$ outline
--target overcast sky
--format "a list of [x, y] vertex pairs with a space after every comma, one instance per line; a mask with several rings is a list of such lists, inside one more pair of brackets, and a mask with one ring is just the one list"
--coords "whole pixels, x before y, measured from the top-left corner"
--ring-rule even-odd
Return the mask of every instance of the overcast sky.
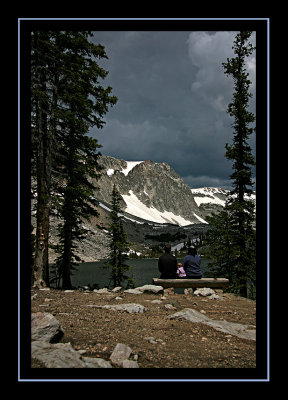
[[[234, 55], [232, 47], [237, 32], [219, 31], [215, 32], [199, 31], [190, 32], [182, 31], [95, 31], [93, 41], [104, 45], [109, 60], [102, 60], [98, 63], [110, 73], [103, 82], [103, 87], [112, 86], [114, 95], [118, 96], [118, 103], [105, 115], [106, 126], [101, 130], [95, 130], [99, 143], [103, 145], [102, 154], [130, 161], [151, 160], [157, 162], [168, 162], [192, 189], [207, 186], [230, 188], [231, 184], [229, 177], [232, 172], [232, 163], [225, 158], [225, 143], [232, 144], [233, 132], [231, 126], [233, 119], [226, 113], [227, 105], [231, 102], [233, 91], [233, 78], [225, 76], [222, 63]], [[253, 95], [250, 108], [255, 112], [256, 53], [254, 52], [247, 62], [247, 71], [252, 82], [250, 89]], [[249, 142], [255, 151], [255, 135]], [[255, 46], [255, 34], [250, 39]]]

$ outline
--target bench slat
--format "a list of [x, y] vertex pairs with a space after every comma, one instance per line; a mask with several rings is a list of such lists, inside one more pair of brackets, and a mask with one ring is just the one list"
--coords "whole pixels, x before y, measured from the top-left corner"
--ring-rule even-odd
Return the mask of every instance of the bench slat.
[[190, 279], [167, 279], [153, 278], [153, 284], [156, 285], [162, 286], [164, 288], [200, 288], [204, 287], [215, 288], [225, 288], [229, 286], [229, 279], [223, 278], [212, 278]]

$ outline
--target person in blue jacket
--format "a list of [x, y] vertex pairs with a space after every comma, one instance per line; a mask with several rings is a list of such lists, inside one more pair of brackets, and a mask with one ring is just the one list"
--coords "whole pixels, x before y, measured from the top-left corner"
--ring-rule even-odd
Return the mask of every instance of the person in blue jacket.
[[183, 266], [186, 273], [186, 278], [189, 279], [198, 279], [202, 278], [202, 272], [200, 268], [200, 265], [201, 261], [200, 257], [197, 253], [196, 248], [192, 246], [188, 248], [188, 254], [185, 256]]

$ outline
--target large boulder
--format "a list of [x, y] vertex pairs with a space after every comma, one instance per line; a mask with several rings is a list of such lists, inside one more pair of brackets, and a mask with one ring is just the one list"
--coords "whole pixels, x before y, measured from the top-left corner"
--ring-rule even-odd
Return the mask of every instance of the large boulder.
[[40, 361], [44, 364], [46, 368], [85, 368], [85, 362], [81, 358], [81, 354], [72, 348], [71, 343], [62, 343], [52, 344], [47, 342], [39, 341], [33, 341], [31, 345], [31, 357]]
[[35, 312], [37, 313], [32, 313], [31, 318], [31, 339], [35, 341], [43, 341], [49, 343], [57, 343], [63, 337], [64, 333], [61, 327], [59, 322], [52, 314], [44, 312]]
[[111, 364], [107, 361], [101, 359], [82, 357], [81, 353], [72, 348], [71, 343], [59, 343], [53, 344], [41, 341], [33, 341], [31, 345], [31, 357], [40, 361], [44, 364], [46, 368], [112, 368]]

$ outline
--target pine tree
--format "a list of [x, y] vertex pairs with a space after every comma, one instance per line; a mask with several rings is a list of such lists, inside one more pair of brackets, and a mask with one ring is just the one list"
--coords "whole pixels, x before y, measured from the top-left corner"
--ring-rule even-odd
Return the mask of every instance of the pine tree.
[[248, 139], [255, 129], [251, 125], [255, 120], [254, 114], [248, 110], [249, 100], [253, 95], [249, 92], [249, 87], [251, 83], [245, 68], [245, 59], [252, 54], [254, 48], [251, 43], [247, 43], [252, 33], [249, 31], [243, 31], [236, 35], [233, 48], [236, 56], [223, 64], [225, 74], [232, 76], [234, 83], [234, 89], [233, 100], [228, 106], [227, 112], [235, 119], [232, 125], [234, 132], [233, 145], [226, 144], [226, 158], [234, 161], [233, 167], [234, 171], [230, 177], [232, 180], [233, 189], [229, 198], [227, 206], [231, 214], [232, 224], [238, 229], [238, 235], [236, 239], [236, 243], [239, 247], [239, 258], [237, 268], [237, 272], [240, 294], [247, 297], [247, 286], [249, 271], [255, 264], [255, 252], [250, 250], [251, 236], [253, 234], [254, 204], [249, 198], [252, 193], [252, 171], [251, 166], [255, 166], [255, 161], [248, 143]]
[[[249, 100], [252, 96], [249, 92], [250, 81], [245, 68], [246, 57], [250, 56], [255, 49], [252, 44], [247, 42], [253, 32], [243, 31], [236, 35], [233, 48], [235, 57], [227, 60], [223, 65], [225, 74], [232, 76], [234, 84], [233, 100], [228, 106], [227, 112], [235, 119], [232, 125], [234, 130], [233, 145], [226, 144], [226, 159], [235, 160], [232, 167], [234, 171], [230, 176], [233, 188], [228, 197], [223, 213], [208, 219], [213, 232], [208, 233], [206, 243], [210, 244], [214, 252], [214, 259], [220, 263], [219, 270], [224, 269], [233, 280], [234, 290], [243, 296], [247, 297], [247, 289], [250, 281], [255, 281], [255, 256], [256, 252], [255, 245], [255, 230], [253, 226], [255, 219], [254, 204], [250, 197], [252, 193], [252, 167], [255, 163], [251, 148], [248, 143], [248, 139], [255, 129], [251, 125], [255, 120], [254, 114], [248, 110]], [[222, 254], [227, 261], [222, 262]], [[222, 217], [223, 227], [220, 226]], [[224, 237], [225, 241], [221, 242]], [[227, 252], [225, 257], [224, 252]]]
[[114, 287], [121, 286], [123, 282], [127, 281], [127, 287], [132, 287], [134, 284], [133, 279], [126, 273], [131, 270], [131, 267], [126, 264], [128, 258], [127, 254], [129, 250], [129, 244], [127, 240], [127, 236], [124, 230], [122, 219], [121, 208], [121, 196], [114, 183], [112, 194], [112, 209], [110, 213], [111, 224], [109, 228], [111, 236], [110, 249], [110, 255], [109, 259], [106, 263], [106, 266], [111, 268], [111, 274], [110, 276], [113, 283]]
[[[206, 256], [213, 261], [209, 264], [209, 270], [215, 277], [225, 277], [229, 279], [230, 284], [229, 291], [237, 291], [238, 284], [235, 270], [238, 260], [237, 254], [239, 253], [239, 249], [235, 245], [235, 237], [237, 236], [237, 232], [232, 225], [229, 211], [225, 207], [223, 211], [206, 218], [211, 228], [207, 231], [205, 243]], [[209, 247], [206, 247], [208, 243]]]
[[104, 79], [108, 72], [99, 67], [92, 57], [107, 58], [103, 46], [91, 44], [87, 39], [88, 32], [67, 32], [62, 39], [69, 50], [65, 55], [64, 71], [60, 89], [61, 99], [65, 101], [67, 107], [62, 111], [61, 136], [63, 145], [61, 150], [62, 164], [61, 172], [65, 179], [65, 184], [63, 190], [63, 199], [60, 213], [63, 219], [63, 224], [59, 228], [60, 242], [62, 246], [60, 257], [56, 260], [62, 272], [62, 288], [72, 288], [71, 277], [72, 269], [76, 266], [74, 250], [76, 240], [81, 241], [83, 232], [81, 228], [82, 220], [98, 214], [95, 209], [96, 202], [93, 196], [95, 188], [91, 181], [99, 178], [101, 170], [98, 160], [100, 153], [96, 150], [101, 147], [96, 140], [86, 135], [90, 127], [102, 128], [104, 124], [102, 117], [108, 110], [108, 106], [116, 103], [117, 98], [110, 95], [111, 88], [104, 89], [99, 83], [99, 78]]
[[49, 232], [50, 189], [51, 183], [52, 151], [52, 140], [51, 121], [49, 117], [51, 114], [51, 98], [50, 94], [51, 70], [49, 67], [53, 58], [52, 46], [50, 41], [51, 37], [51, 31], [32, 32], [31, 41], [31, 125], [32, 151], [32, 176], [34, 176], [36, 182], [37, 200], [36, 220], [37, 222], [36, 232], [35, 251], [33, 270], [33, 277], [34, 285], [39, 287], [44, 286], [49, 286], [48, 242]]
[[[48, 250], [49, 216], [52, 201], [53, 208], [57, 207], [58, 213], [64, 222], [59, 227], [61, 254], [57, 261], [63, 278], [63, 287], [68, 288], [72, 286], [70, 276], [72, 265], [74, 240], [81, 239], [80, 220], [92, 214], [96, 215], [93, 197], [94, 188], [90, 181], [94, 178], [98, 179], [100, 170], [97, 150], [100, 146], [96, 139], [86, 136], [90, 127], [102, 128], [104, 124], [103, 117], [108, 111], [108, 107], [116, 103], [117, 98], [111, 95], [111, 86], [105, 89], [99, 84], [99, 79], [104, 79], [108, 72], [100, 68], [95, 59], [107, 58], [103, 45], [94, 45], [88, 38], [94, 35], [90, 32], [69, 32], [57, 31], [40, 33], [35, 31], [32, 35], [32, 108], [32, 115], [35, 149], [34, 154], [37, 178], [40, 170], [45, 183], [44, 189], [37, 183], [37, 198], [38, 206], [45, 215], [45, 266], [42, 259], [37, 258], [37, 241], [41, 234], [41, 229], [36, 236], [35, 269], [39, 273], [35, 280], [37, 285], [49, 285], [48, 264]], [[40, 158], [39, 143], [42, 144], [46, 158]], [[41, 213], [37, 211], [37, 228], [41, 223]], [[40, 129], [42, 113], [45, 117], [44, 128]], [[58, 196], [52, 196], [52, 187], [54, 192]]]

